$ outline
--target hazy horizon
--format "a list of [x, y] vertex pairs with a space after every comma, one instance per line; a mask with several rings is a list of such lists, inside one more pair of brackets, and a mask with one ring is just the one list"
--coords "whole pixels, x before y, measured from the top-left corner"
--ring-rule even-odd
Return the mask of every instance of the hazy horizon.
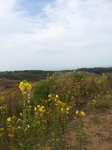
[[88, 69], [101, 68], [112, 68], [112, 66], [108, 66], [110, 67], [91, 67], [77, 68], [73, 68], [69, 69], [71, 68], [66, 69], [62, 69], [52, 70], [47, 69], [45, 70], [39, 69], [35, 70], [37, 69], [33, 70], [32, 69], [26, 70], [27, 69], [21, 70], [8, 70], [0, 71], [1, 72], [10, 72], [23, 71], [67, 71], [65, 70], [70, 71], [74, 70], [73, 71], [80, 69], [86, 69], [84, 68]]

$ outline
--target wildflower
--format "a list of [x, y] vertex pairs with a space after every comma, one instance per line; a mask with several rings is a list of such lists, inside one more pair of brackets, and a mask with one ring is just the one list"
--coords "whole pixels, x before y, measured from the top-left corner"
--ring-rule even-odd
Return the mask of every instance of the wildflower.
[[79, 111], [78, 113], [78, 109], [76, 112], [76, 115], [78, 115]]
[[61, 108], [61, 111], [63, 111], [63, 108]]
[[30, 91], [32, 87], [30, 83], [29, 83], [25, 80], [21, 82], [20, 81], [19, 87], [22, 92], [22, 93], [26, 90]]
[[20, 116], [22, 116], [22, 113], [20, 113]]
[[82, 111], [81, 110], [81, 115], [84, 116], [86, 116], [84, 112]]
[[49, 93], [48, 98], [51, 98], [51, 94], [50, 95]]
[[40, 110], [38, 111], [42, 112], [43, 111], [42, 107], [38, 109]]
[[56, 95], [56, 99], [60, 98], [59, 97], [57, 93]]
[[96, 101], [96, 100], [92, 100], [92, 101], [95, 105]]
[[76, 119], [76, 116], [74, 116], [74, 119]]
[[67, 106], [66, 110], [69, 111], [69, 108]]
[[36, 109], [38, 108], [34, 107], [34, 111], [38, 110]]
[[3, 131], [4, 129], [5, 128], [0, 128], [0, 131]]
[[0, 133], [0, 138], [2, 135], [2, 133]]
[[44, 106], [42, 106], [42, 109], [44, 109]]
[[32, 87], [30, 83], [26, 82], [25, 81], [24, 85], [26, 89], [30, 91]]
[[37, 108], [40, 108], [40, 105], [37, 105]]
[[13, 136], [14, 138], [14, 134], [8, 134], [8, 136], [12, 138]]
[[11, 117], [9, 117], [8, 119], [7, 117], [7, 122], [11, 122]]
[[4, 97], [2, 95], [2, 100], [4, 100]]
[[20, 82], [19, 87], [22, 92], [24, 92], [25, 89], [24, 84], [23, 82]]

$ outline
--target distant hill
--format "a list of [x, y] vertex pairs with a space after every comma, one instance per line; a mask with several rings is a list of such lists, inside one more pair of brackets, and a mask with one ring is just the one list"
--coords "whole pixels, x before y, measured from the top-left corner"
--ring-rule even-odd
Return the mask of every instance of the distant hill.
[[[0, 72], [0, 78], [3, 78], [13, 80], [18, 80], [20, 81], [25, 80], [33, 82], [34, 81], [38, 81], [46, 78], [47, 76], [48, 73], [50, 77], [51, 76], [53, 75], [54, 77], [57, 76], [61, 76], [67, 73], [67, 75], [71, 73], [69, 72], [73, 72], [74, 70], [69, 70], [55, 71], [51, 71], [35, 70], [26, 70], [22, 71], [10, 71]], [[101, 67], [103, 68], [80, 68], [76, 70], [75, 71], [77, 72], [82, 71], [91, 73], [93, 72], [97, 74], [107, 73], [112, 72], [112, 67], [108, 68], [105, 68]]]
[[21, 80], [34, 81], [38, 81], [42, 79], [45, 79], [48, 73], [49, 73], [50, 77], [54, 72], [55, 71], [49, 71], [35, 70], [27, 70], [23, 71], [14, 71], [0, 72], [0, 78], [12, 79], [13, 80]]
[[75, 71], [84, 71], [92, 73], [93, 72], [97, 74], [108, 73], [112, 72], [112, 67], [107, 68], [99, 67], [98, 68], [96, 67], [94, 68], [80, 68]]

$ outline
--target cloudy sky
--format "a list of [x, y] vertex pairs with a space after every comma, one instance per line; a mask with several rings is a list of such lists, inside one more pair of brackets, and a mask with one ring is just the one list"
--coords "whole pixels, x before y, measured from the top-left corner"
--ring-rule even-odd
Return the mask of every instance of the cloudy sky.
[[0, 71], [4, 71], [23, 70], [52, 70], [75, 69], [85, 67], [112, 67], [112, 0], [0, 0]]

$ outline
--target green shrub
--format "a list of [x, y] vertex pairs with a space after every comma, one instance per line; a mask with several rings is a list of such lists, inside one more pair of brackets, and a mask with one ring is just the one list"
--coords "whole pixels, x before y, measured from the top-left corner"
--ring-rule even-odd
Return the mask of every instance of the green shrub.
[[33, 94], [32, 102], [34, 103], [35, 102], [39, 104], [41, 103], [42, 105], [43, 101], [45, 101], [48, 97], [49, 93], [51, 92], [52, 86], [52, 81], [50, 80], [44, 80], [46, 81], [41, 81], [40, 84], [39, 84], [36, 86], [35, 87]]

